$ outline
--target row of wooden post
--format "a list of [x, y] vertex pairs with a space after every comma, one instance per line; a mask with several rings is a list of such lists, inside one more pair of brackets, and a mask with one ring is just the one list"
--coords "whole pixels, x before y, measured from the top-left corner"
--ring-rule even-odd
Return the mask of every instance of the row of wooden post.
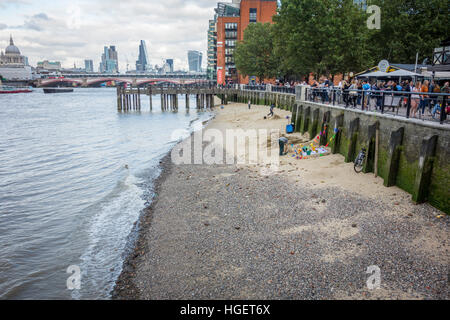
[[141, 110], [141, 103], [140, 90], [138, 87], [137, 92], [138, 93], [128, 93], [121, 87], [117, 87], [117, 102], [118, 110], [120, 111]]
[[[131, 89], [127, 90], [127, 89], [121, 87], [117, 87], [117, 101], [118, 111], [122, 111], [141, 110], [141, 96], [140, 98], [141, 91], [138, 87], [136, 90]], [[160, 94], [161, 104], [161, 111], [178, 111], [179, 103], [177, 94]], [[197, 109], [209, 109], [214, 107], [214, 94], [196, 94], [196, 105]], [[190, 108], [190, 96], [187, 92], [185, 95], [185, 106], [187, 110]], [[153, 110], [152, 94], [149, 90], [149, 96], [150, 110]]]

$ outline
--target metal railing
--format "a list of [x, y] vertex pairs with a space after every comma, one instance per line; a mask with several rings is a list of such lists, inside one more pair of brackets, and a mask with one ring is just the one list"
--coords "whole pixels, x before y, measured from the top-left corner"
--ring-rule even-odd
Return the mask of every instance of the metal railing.
[[160, 87], [169, 88], [196, 88], [213, 89], [217, 87], [215, 83], [211, 82], [198, 82], [182, 84], [172, 83], [168, 83], [164, 82], [166, 83], [154, 84], [147, 84], [140, 86], [143, 87], [149, 87], [162, 88]]
[[272, 92], [287, 93], [291, 94], [295, 94], [295, 87], [276, 86], [275, 86], [272, 86]]
[[344, 89], [333, 87], [329, 88], [306, 88], [306, 100], [308, 101], [340, 106], [347, 108], [359, 109], [363, 111], [378, 112], [382, 114], [391, 114], [397, 116], [402, 116], [408, 118], [418, 118], [423, 120], [438, 121], [442, 124], [450, 122], [449, 111], [449, 93], [423, 93], [419, 92], [397, 91]]
[[261, 91], [266, 91], [266, 85], [245, 85], [244, 88], [244, 90]]
[[239, 85], [237, 84], [218, 84], [215, 86], [219, 89], [238, 89], [239, 87]]

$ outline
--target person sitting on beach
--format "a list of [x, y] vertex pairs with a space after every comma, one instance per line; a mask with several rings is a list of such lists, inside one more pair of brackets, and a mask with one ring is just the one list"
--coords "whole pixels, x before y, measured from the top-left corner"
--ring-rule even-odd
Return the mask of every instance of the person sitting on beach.
[[280, 154], [278, 155], [282, 156], [287, 154], [288, 139], [286, 137], [283, 137], [279, 138]]
[[271, 104], [270, 109], [270, 114], [269, 112], [268, 117], [273, 117], [274, 116], [274, 112], [273, 111], [275, 107], [275, 105], [273, 104]]

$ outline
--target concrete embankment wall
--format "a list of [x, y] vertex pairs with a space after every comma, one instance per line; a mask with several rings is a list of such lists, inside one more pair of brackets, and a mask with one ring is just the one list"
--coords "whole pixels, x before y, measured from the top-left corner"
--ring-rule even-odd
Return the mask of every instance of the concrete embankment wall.
[[[338, 153], [344, 156], [346, 162], [353, 162], [360, 150], [364, 147], [368, 151], [363, 171], [366, 173], [375, 171], [375, 145], [377, 128], [379, 133], [377, 174], [384, 179], [384, 185], [388, 187], [396, 185], [412, 195], [412, 200], [417, 203], [427, 202], [446, 213], [450, 215], [450, 126], [381, 114], [297, 100], [294, 95], [287, 95], [264, 92], [260, 93], [243, 92], [227, 96], [228, 100], [245, 103], [250, 99], [253, 104], [269, 105], [275, 103], [277, 107], [292, 111], [292, 121], [295, 125], [295, 131], [303, 133], [309, 132], [311, 138], [322, 132], [326, 132], [321, 137], [322, 145], [328, 143], [333, 153]], [[335, 139], [330, 141], [335, 134]]]

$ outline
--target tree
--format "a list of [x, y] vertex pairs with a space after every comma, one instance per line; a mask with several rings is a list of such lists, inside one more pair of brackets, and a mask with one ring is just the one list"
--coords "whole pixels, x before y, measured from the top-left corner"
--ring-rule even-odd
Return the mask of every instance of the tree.
[[367, 15], [362, 9], [351, 0], [283, 0], [278, 16], [274, 17], [276, 33], [275, 42], [275, 50], [281, 61], [281, 71], [288, 74], [306, 75], [312, 72], [319, 75], [342, 73], [349, 70], [359, 70], [365, 67], [370, 62], [368, 49], [365, 44], [370, 34], [365, 22]]
[[[282, 0], [277, 15], [273, 17], [275, 24], [271, 26], [272, 32], [248, 33], [245, 42], [272, 42], [273, 53], [269, 54], [271, 45], [267, 46], [263, 56], [272, 56], [278, 64], [279, 75], [299, 78], [313, 73], [319, 76], [350, 72], [359, 72], [375, 65], [383, 59], [398, 63], [414, 63], [417, 51], [419, 54], [419, 62], [426, 58], [431, 62], [433, 49], [449, 37], [450, 13], [447, 0], [367, 0], [367, 5], [378, 5], [381, 10], [381, 29], [370, 30], [367, 25], [369, 15], [361, 4], [351, 0]], [[255, 74], [259, 51], [253, 47], [244, 60], [242, 51], [239, 63], [242, 69], [248, 68], [247, 74]], [[253, 35], [259, 38], [252, 40]]]
[[233, 56], [234, 56], [236, 67], [243, 76], [257, 76], [260, 82], [261, 81], [277, 76], [278, 60], [274, 54], [273, 45], [273, 36], [272, 25], [268, 23], [264, 24], [258, 23], [253, 23], [248, 26], [244, 32], [244, 40], [238, 43]]
[[371, 44], [371, 54], [379, 61], [383, 59], [398, 63], [414, 63], [417, 51], [419, 54], [419, 63], [428, 58], [430, 64], [434, 48], [439, 46], [441, 42], [449, 37], [450, 13], [447, 0], [369, 0], [369, 4], [373, 4], [379, 6], [381, 10], [381, 29], [374, 33], [368, 42]]

